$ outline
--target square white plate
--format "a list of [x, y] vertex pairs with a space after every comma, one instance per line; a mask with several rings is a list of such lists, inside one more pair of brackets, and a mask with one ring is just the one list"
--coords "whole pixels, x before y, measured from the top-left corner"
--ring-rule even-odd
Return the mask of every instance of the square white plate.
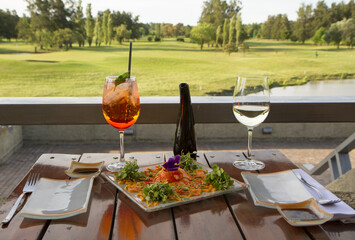
[[60, 180], [45, 178], [41, 178], [37, 184], [35, 189], [28, 200], [21, 212], [21, 216], [28, 218], [41, 219], [59, 219], [69, 217], [86, 212], [90, 196], [93, 183], [93, 178], [82, 178], [71, 180]]
[[[231, 179], [235, 182], [229, 189], [225, 190], [216, 191], [210, 192], [203, 192], [202, 195], [188, 198], [181, 201], [168, 201], [165, 203], [160, 203], [156, 206], [152, 206], [148, 207], [147, 202], [143, 201], [138, 197], [137, 198], [137, 193], [131, 192], [125, 189], [126, 184], [120, 184], [115, 179], [113, 174], [109, 172], [103, 172], [102, 175], [109, 181], [142, 209], [147, 212], [151, 212], [160, 210], [177, 206], [209, 198], [213, 197], [218, 196], [232, 192], [241, 190], [245, 188], [245, 184], [238, 181], [232, 178]], [[147, 168], [155, 168], [156, 165], [162, 165], [160, 164], [155, 164], [153, 165], [139, 168], [139, 171], [143, 171]], [[206, 166], [199, 164], [203, 170], [207, 170], [209, 172], [213, 170]]]
[[292, 170], [288, 170], [279, 172], [271, 173], [267, 173], [263, 174], [247, 172], [242, 172], [242, 176], [245, 181], [248, 185], [249, 190], [251, 194], [255, 205], [273, 208], [276, 208], [276, 203], [292, 203], [303, 202], [314, 197], [306, 190], [306, 189], [300, 181], [295, 175]]

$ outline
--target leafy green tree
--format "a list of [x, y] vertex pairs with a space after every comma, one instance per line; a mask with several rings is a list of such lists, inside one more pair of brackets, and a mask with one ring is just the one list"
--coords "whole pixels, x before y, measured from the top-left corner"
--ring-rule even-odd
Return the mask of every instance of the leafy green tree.
[[348, 3], [348, 7], [351, 14], [351, 17], [349, 18], [355, 19], [355, 0], [350, 0]]
[[205, 23], [203, 23], [198, 25], [191, 30], [191, 35], [190, 37], [192, 41], [198, 43], [200, 46], [201, 51], [203, 48], [204, 43], [208, 43], [214, 40], [215, 38], [215, 29], [213, 25], [211, 24]]
[[242, 33], [244, 29], [243, 28], [241, 16], [241, 14], [238, 14], [235, 25], [236, 33], [235, 32], [236, 40], [236, 46], [239, 47], [237, 46], [245, 40], [243, 35]]
[[122, 11], [124, 12], [114, 11], [112, 12], [111, 13], [113, 22], [113, 26], [120, 26], [121, 24], [125, 24], [127, 28], [127, 30], [131, 30], [132, 32], [131, 37], [134, 38], [139, 38], [140, 36], [139, 28], [142, 27], [144, 27], [148, 32], [148, 25], [140, 23], [139, 22], [139, 17], [137, 16], [132, 16], [132, 14], [128, 12]]
[[[74, 2], [68, 2], [67, 8], [62, 0], [51, 0], [49, 1], [50, 7], [50, 23], [55, 26], [55, 29], [63, 29], [68, 28], [72, 29], [73, 28], [72, 24], [69, 20], [74, 13]], [[39, 0], [35, 1], [38, 2], [38, 1]]]
[[140, 27], [139, 30], [139, 34], [141, 37], [146, 35], [146, 31], [144, 27]]
[[313, 11], [313, 22], [312, 20], [313, 29], [319, 30], [321, 27], [328, 28], [330, 27], [331, 21], [329, 11], [329, 9], [325, 2], [322, 0], [323, 1], [318, 1], [316, 7]]
[[223, 43], [222, 32], [222, 27], [220, 26], [218, 26], [216, 32], [216, 48], [218, 48], [219, 44]]
[[281, 24], [281, 20], [282, 16], [283, 15], [279, 14], [277, 16], [276, 14], [275, 20], [272, 26], [271, 31], [271, 38], [274, 39], [279, 40], [281, 35], [281, 30], [280, 28]]
[[339, 50], [340, 43], [342, 39], [342, 35], [341, 28], [340, 30], [337, 23], [333, 23], [327, 31], [325, 31], [324, 38], [324, 39], [328, 44], [330, 43], [334, 43], [337, 47]]
[[160, 39], [162, 35], [161, 32], [161, 24], [157, 23], [154, 25], [155, 35], [155, 37]]
[[85, 45], [86, 32], [85, 29], [85, 23], [82, 5], [81, 6], [82, 2], [83, 1], [79, 0], [77, 4], [75, 12], [73, 22], [74, 20], [74, 31], [76, 32], [76, 36], [79, 46], [80, 47]]
[[290, 23], [286, 14], [284, 14], [284, 16], [283, 14], [281, 18], [280, 31], [280, 38], [283, 40], [289, 39], [291, 35], [291, 27]]
[[229, 19], [227, 19], [224, 21], [223, 28], [223, 48], [227, 43], [228, 45], [229, 39]]
[[121, 43], [122, 45], [122, 41], [123, 41], [127, 34], [127, 30], [126, 25], [122, 24], [120, 26], [116, 28], [116, 38], [120, 45]]
[[27, 8], [30, 13], [31, 25], [31, 29], [33, 33], [37, 31], [37, 30], [46, 29], [53, 31], [57, 29], [54, 27], [56, 26], [52, 25], [51, 21], [50, 4], [48, 0], [37, 1], [35, 0], [27, 0], [28, 5]]
[[101, 31], [102, 29], [103, 42], [104, 40], [106, 46], [108, 43], [108, 19], [109, 11], [105, 11], [103, 15], [102, 26]]
[[97, 16], [95, 21], [94, 36], [96, 46], [100, 46], [102, 41], [102, 23], [100, 17], [101, 16]]
[[192, 27], [188, 25], [184, 27], [184, 36], [188, 38], [190, 37], [190, 35], [192, 28]]
[[202, 12], [199, 21], [199, 23], [208, 23], [214, 25], [215, 29], [220, 25], [224, 25], [223, 24], [225, 20], [230, 18], [241, 10], [240, 3], [239, 1], [231, 0], [228, 5], [227, 1], [219, 0], [208, 0], [204, 2], [203, 3]]
[[355, 19], [345, 19], [341, 21], [337, 23], [337, 24], [340, 29], [342, 33], [342, 42], [348, 46], [349, 47], [353, 48], [353, 47], [355, 43]]
[[43, 34], [49, 32], [53, 32], [59, 29], [63, 29], [67, 28], [70, 29], [74, 29], [73, 17], [75, 14], [74, 1], [66, 1], [65, 5], [62, 0], [25, 0], [28, 4], [27, 8], [30, 13], [30, 17], [31, 21], [30, 23], [32, 34], [34, 37], [33, 41], [37, 43], [43, 48]]
[[340, 4], [332, 3], [330, 8], [329, 11], [330, 18], [330, 22], [333, 23], [340, 21], [343, 19], [343, 15], [342, 10]]
[[75, 40], [76, 36], [74, 31], [68, 28], [64, 28], [66, 29], [59, 29], [54, 32], [54, 38], [56, 43], [58, 44], [59, 48], [62, 48], [63, 44], [65, 46], [65, 50], [68, 50], [69, 48]]
[[324, 27], [320, 27], [316, 32], [312, 38], [312, 41], [317, 45], [322, 45], [324, 42], [324, 38], [323, 40], [324, 34], [326, 30]]
[[268, 18], [266, 22], [262, 24], [262, 37], [266, 39], [272, 39], [272, 30], [276, 19], [275, 16], [268, 16]]
[[54, 34], [52, 32], [45, 29], [41, 30], [37, 30], [35, 34], [36, 36], [37, 42], [40, 46], [41, 49], [45, 48], [49, 48], [53, 46], [54, 44]]
[[176, 37], [180, 36], [184, 36], [185, 34], [185, 28], [183, 24], [181, 23], [179, 23], [175, 25], [176, 29]]
[[111, 45], [112, 37], [113, 39], [113, 21], [112, 16], [109, 12], [108, 21], [108, 37], [109, 45]]
[[93, 17], [91, 13], [91, 4], [88, 4], [86, 10], [86, 17], [85, 24], [86, 36], [89, 46], [91, 46], [94, 36], [94, 27], [95, 25]]
[[174, 28], [173, 24], [164, 24], [162, 27], [162, 36], [165, 37], [172, 37], [177, 34], [174, 32]]
[[232, 45], [236, 45], [236, 37], [237, 33], [236, 28], [236, 15], [233, 15], [230, 21], [229, 36], [229, 41], [228, 43]]
[[245, 43], [243, 42], [249, 38], [247, 31], [243, 25], [242, 26], [242, 27], [240, 31], [239, 30], [238, 39], [238, 43], [239, 45]]
[[132, 30], [127, 30], [125, 34], [125, 39], [129, 40], [130, 39], [132, 38], [132, 34], [133, 34]]
[[253, 23], [254, 24], [249, 24], [247, 25], [247, 29], [248, 37], [251, 38], [260, 38], [261, 36], [261, 24]]
[[15, 10], [11, 12], [8, 9], [6, 12], [0, 9], [0, 41], [2, 37], [3, 37], [9, 40], [11, 40], [11, 38], [17, 38], [17, 33], [16, 26], [19, 20], [19, 18]]
[[295, 24], [295, 35], [297, 36], [298, 40], [302, 42], [303, 45], [305, 41], [305, 40], [309, 39], [312, 35], [312, 7], [313, 6], [309, 5], [302, 4], [298, 11], [298, 16], [297, 20]]
[[19, 20], [17, 24], [16, 28], [18, 32], [18, 38], [22, 39], [26, 41], [30, 42], [34, 41], [35, 37], [34, 35], [33, 37], [33, 33], [30, 26], [30, 19], [24, 15], [23, 16], [23, 17], [19, 19]]

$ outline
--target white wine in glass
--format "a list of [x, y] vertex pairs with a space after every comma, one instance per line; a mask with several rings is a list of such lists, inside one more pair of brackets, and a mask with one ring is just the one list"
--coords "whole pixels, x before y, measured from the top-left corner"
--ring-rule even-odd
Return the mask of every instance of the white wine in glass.
[[248, 145], [247, 160], [238, 160], [232, 163], [236, 168], [244, 170], [258, 170], [262, 169], [266, 166], [263, 162], [252, 159], [251, 148], [252, 150], [252, 135], [254, 127], [256, 127], [264, 121], [268, 115], [270, 110], [270, 94], [269, 89], [268, 80], [266, 76], [253, 75], [246, 75], [244, 76], [238, 76], [234, 91], [233, 98], [233, 112], [237, 120], [248, 128]]

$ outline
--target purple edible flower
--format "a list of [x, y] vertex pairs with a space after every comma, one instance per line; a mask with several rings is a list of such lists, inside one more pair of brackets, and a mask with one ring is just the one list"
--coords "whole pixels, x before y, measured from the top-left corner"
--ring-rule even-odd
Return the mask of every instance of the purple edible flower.
[[162, 165], [166, 170], [170, 171], [174, 171], [179, 170], [177, 169], [181, 166], [177, 164], [180, 162], [180, 157], [181, 156], [177, 155], [173, 158], [169, 158], [169, 160]]

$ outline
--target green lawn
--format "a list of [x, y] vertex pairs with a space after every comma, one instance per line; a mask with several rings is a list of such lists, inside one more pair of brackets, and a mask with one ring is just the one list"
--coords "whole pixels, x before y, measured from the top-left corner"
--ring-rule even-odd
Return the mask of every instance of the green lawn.
[[[346, 76], [351, 77], [355, 76], [354, 59], [355, 51], [344, 47], [338, 50], [333, 46], [315, 46], [310, 44], [302, 45], [295, 43], [278, 41], [258, 40], [248, 40], [249, 50], [245, 52], [241, 51], [230, 55], [206, 46], [202, 52], [197, 44], [177, 42], [172, 38], [159, 43], [142, 41], [133, 42], [132, 75], [136, 76], [141, 96], [167, 96], [178, 95], [178, 84], [182, 82], [189, 82], [191, 95], [210, 95], [223, 94], [230, 95], [238, 74], [249, 73], [266, 74], [272, 82], [278, 82], [284, 84], [297, 84], [310, 79], [334, 79]], [[104, 80], [106, 76], [119, 74], [127, 71], [128, 61], [128, 42], [121, 45], [115, 43], [111, 46], [91, 47], [80, 48], [76, 46], [68, 51], [47, 52], [34, 54], [34, 46], [19, 42], [0, 42], [0, 97], [9, 96], [101, 96]]]

